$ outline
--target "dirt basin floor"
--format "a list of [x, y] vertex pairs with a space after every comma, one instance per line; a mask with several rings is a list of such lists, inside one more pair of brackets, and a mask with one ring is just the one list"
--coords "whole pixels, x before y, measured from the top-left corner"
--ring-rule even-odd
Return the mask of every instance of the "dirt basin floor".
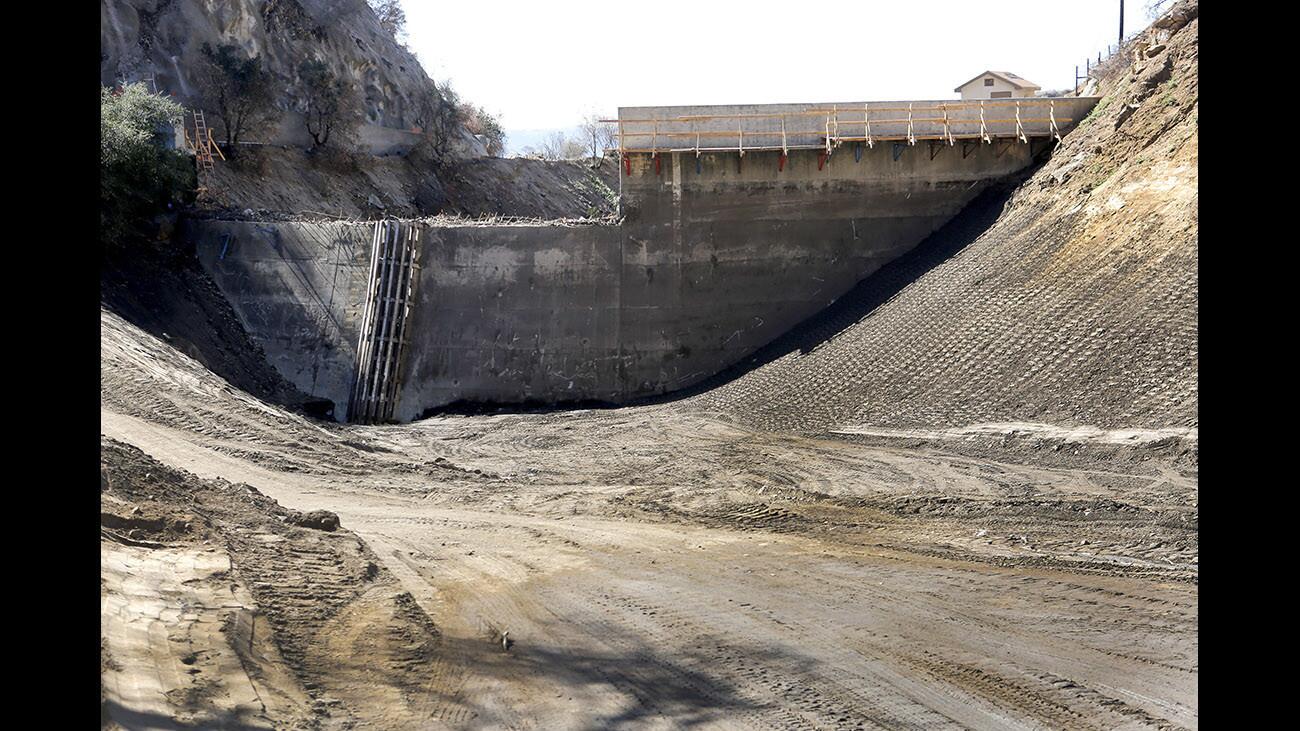
[[[281, 728], [274, 701], [252, 699], [254, 687], [277, 687], [280, 706], [296, 708], [293, 724], [319, 728], [592, 729], [625, 728], [1086, 728], [1197, 728], [1197, 477], [1155, 458], [1112, 463], [1007, 461], [910, 443], [864, 443], [763, 433], [669, 405], [605, 411], [439, 418], [397, 427], [343, 427], [306, 420], [240, 393], [167, 344], [106, 313], [102, 317], [102, 432], [170, 466], [225, 485], [245, 483], [292, 511], [332, 510], [359, 539], [292, 532], [258, 541], [227, 539], [227, 553], [179, 552], [190, 575], [218, 575], [229, 559], [241, 584], [188, 584], [247, 613], [311, 611], [336, 634], [264, 638], [253, 631], [248, 650], [265, 665], [260, 680], [225, 696], [149, 698], [150, 683], [120, 681], [136, 695], [105, 697], [124, 727], [141, 717], [203, 718], [186, 703], [243, 704]], [[353, 619], [364, 600], [384, 608], [388, 631], [370, 633], [422, 649], [374, 676], [392, 702], [366, 702], [367, 652], [380, 652]], [[315, 592], [346, 591], [341, 600], [295, 609], [296, 591], [327, 567], [363, 565], [371, 555], [382, 565], [376, 588], [317, 582]], [[164, 538], [117, 551], [106, 581], [121, 583], [124, 566], [153, 550], [178, 550]], [[260, 577], [241, 567], [245, 556], [280, 556]], [[145, 596], [147, 616], [167, 618], [165, 591]], [[299, 577], [292, 570], [293, 546], [311, 551]]]

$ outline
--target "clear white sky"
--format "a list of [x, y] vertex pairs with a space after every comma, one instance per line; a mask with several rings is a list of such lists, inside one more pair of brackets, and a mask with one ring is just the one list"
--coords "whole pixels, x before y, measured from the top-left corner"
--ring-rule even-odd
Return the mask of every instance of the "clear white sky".
[[[786, 0], [537, 0], [533, 1], [401, 0], [407, 15], [407, 42], [434, 80], [450, 80], [460, 96], [498, 115], [504, 129], [570, 128], [589, 112], [613, 116], [618, 106], [957, 98], [953, 88], [986, 69], [1011, 71], [1048, 89], [1069, 88], [1075, 67], [1117, 41], [1120, 0], [841, 0], [837, 2]], [[1148, 26], [1147, 0], [1125, 0], [1125, 36]]]

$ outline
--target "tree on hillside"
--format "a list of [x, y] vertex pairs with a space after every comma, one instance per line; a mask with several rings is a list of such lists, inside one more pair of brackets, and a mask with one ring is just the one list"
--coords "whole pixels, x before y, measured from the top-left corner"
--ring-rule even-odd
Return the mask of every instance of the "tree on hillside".
[[588, 115], [581, 124], [580, 128], [586, 149], [592, 161], [594, 167], [597, 163], [598, 159], [604, 157], [604, 151], [613, 146], [616, 139], [613, 126], [609, 123], [600, 122], [597, 115]]
[[241, 134], [269, 120], [273, 114], [271, 79], [270, 74], [263, 68], [260, 56], [245, 56], [237, 45], [223, 44], [214, 48], [206, 42], [202, 48], [204, 60], [199, 77], [204, 106], [210, 108], [220, 120], [224, 129], [225, 145], [228, 155], [237, 156], [237, 145]]
[[1148, 19], [1154, 20], [1160, 17], [1172, 4], [1172, 0], [1149, 0], [1145, 7], [1145, 13]]
[[307, 131], [312, 136], [315, 149], [325, 146], [332, 135], [350, 129], [359, 115], [353, 94], [343, 81], [321, 60], [306, 60], [299, 66], [299, 91], [305, 105]]
[[557, 160], [561, 157], [565, 140], [565, 135], [561, 132], [556, 131], [550, 134], [541, 140], [536, 149], [536, 153], [541, 159], [548, 160]]
[[543, 160], [573, 160], [583, 157], [586, 151], [585, 145], [581, 139], [567, 136], [563, 131], [556, 131], [544, 138], [536, 150], [536, 154]]
[[483, 108], [475, 106], [466, 102], [458, 105], [458, 112], [465, 127], [472, 134], [483, 136], [486, 140], [487, 154], [491, 156], [498, 156], [504, 151], [506, 136], [497, 119]]
[[406, 35], [406, 17], [399, 0], [368, 0], [368, 4], [375, 13], [381, 25], [395, 40], [399, 40]]
[[562, 160], [576, 160], [585, 156], [586, 146], [581, 138], [567, 136], [563, 131], [556, 131], [545, 137], [536, 150], [536, 154], [542, 159], [555, 161]]
[[417, 110], [413, 121], [422, 133], [416, 149], [430, 155], [436, 165], [442, 165], [448, 162], [451, 145], [463, 123], [460, 111], [461, 104], [457, 94], [451, 86], [451, 82], [447, 81], [440, 85], [435, 84], [434, 93], [417, 101]]
[[567, 137], [561, 149], [560, 159], [567, 160], [578, 160], [585, 156], [586, 149], [584, 143], [579, 137]]
[[144, 83], [136, 83], [119, 90], [101, 88], [100, 233], [101, 243], [107, 246], [117, 246], [145, 236], [153, 217], [170, 209], [174, 210], [191, 198], [196, 184], [196, 174], [192, 163], [183, 152], [168, 148], [158, 139], [183, 122], [184, 109], [169, 98], [150, 92]]

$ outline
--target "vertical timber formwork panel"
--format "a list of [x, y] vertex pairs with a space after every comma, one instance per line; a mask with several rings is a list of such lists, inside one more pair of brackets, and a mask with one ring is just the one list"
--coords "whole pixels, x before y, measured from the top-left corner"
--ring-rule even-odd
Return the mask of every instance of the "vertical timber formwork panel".
[[419, 235], [420, 229], [413, 225], [408, 227], [404, 269], [401, 276], [400, 307], [398, 322], [395, 332], [395, 340], [394, 347], [398, 355], [392, 362], [391, 374], [386, 378], [387, 390], [384, 396], [384, 420], [391, 420], [396, 407], [398, 395], [400, 391], [405, 355], [408, 349], [408, 324], [410, 319], [415, 283], [418, 271]]
[[376, 222], [372, 248], [371, 275], [357, 350], [347, 421], [355, 423], [380, 423], [391, 420], [398, 395], [398, 381], [406, 349], [406, 325], [409, 315], [418, 251], [418, 228], [412, 224], [395, 221]]
[[399, 242], [400, 225], [396, 222], [386, 222], [387, 232], [381, 265], [381, 279], [377, 288], [378, 306], [376, 322], [377, 327], [373, 336], [374, 356], [372, 360], [372, 369], [365, 391], [365, 410], [363, 417], [366, 423], [372, 423], [378, 419], [378, 394], [384, 365], [388, 356], [386, 334], [392, 314], [391, 302], [394, 289], [394, 279], [393, 262]]
[[382, 247], [386, 229], [382, 223], [376, 223], [373, 234], [366, 299], [360, 325], [354, 365], [354, 373], [347, 413], [348, 421], [362, 422], [361, 412], [363, 408], [365, 385], [368, 381], [370, 359], [373, 343], [373, 333], [377, 302], [376, 290], [378, 285]]

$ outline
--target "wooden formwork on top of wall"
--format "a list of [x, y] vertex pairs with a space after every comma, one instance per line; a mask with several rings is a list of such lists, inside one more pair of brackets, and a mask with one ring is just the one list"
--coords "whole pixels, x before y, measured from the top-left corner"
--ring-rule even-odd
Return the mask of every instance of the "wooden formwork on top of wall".
[[825, 105], [768, 105], [729, 108], [743, 111], [726, 112], [727, 107], [702, 107], [710, 113], [681, 113], [690, 107], [647, 107], [620, 109], [619, 119], [601, 121], [617, 124], [618, 153], [720, 152], [767, 150], [817, 149], [828, 152], [845, 143], [907, 142], [936, 141], [951, 145], [962, 139], [991, 143], [998, 138], [1027, 142], [1032, 138], [1056, 138], [1081, 118], [1098, 100], [1094, 97], [1036, 98], [932, 102], [866, 102]]

